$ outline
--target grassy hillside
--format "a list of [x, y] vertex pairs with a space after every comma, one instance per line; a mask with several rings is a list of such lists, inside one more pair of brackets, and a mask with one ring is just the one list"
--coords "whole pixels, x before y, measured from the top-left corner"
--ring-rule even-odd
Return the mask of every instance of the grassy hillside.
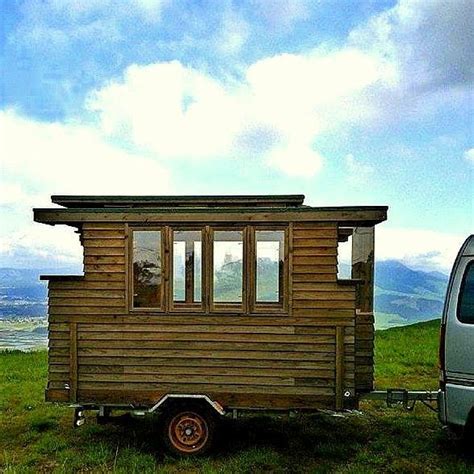
[[[365, 402], [359, 412], [336, 417], [325, 414], [299, 416], [295, 418], [260, 416], [250, 417], [236, 421], [226, 420], [218, 448], [210, 457], [196, 460], [174, 460], [163, 453], [159, 442], [156, 423], [145, 420], [134, 420], [113, 425], [99, 426], [91, 419], [81, 428], [73, 430], [71, 426], [71, 409], [42, 402], [46, 375], [46, 351], [27, 353], [13, 352], [0, 354], [0, 472], [72, 472], [77, 471], [138, 473], [147, 472], [334, 472], [473, 472], [474, 463], [461, 455], [454, 440], [439, 426], [435, 414], [420, 406], [412, 413], [405, 413], [398, 409], [389, 409], [380, 404]], [[415, 388], [437, 388], [437, 371], [436, 367], [438, 323], [432, 322], [377, 333], [377, 354], [376, 375], [378, 388], [397, 385]]]

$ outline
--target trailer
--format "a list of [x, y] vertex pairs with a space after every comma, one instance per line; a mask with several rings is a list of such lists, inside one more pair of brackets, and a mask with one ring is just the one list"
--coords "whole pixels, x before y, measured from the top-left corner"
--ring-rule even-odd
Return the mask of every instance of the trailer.
[[[374, 226], [387, 219], [387, 206], [319, 207], [306, 206], [302, 195], [264, 195], [256, 196], [51, 196], [56, 207], [34, 209], [34, 221], [51, 225], [67, 225], [76, 228], [83, 248], [83, 276], [41, 276], [48, 281], [49, 361], [46, 401], [70, 403], [75, 407], [75, 424], [82, 424], [84, 410], [98, 410], [99, 420], [105, 420], [114, 409], [127, 410], [137, 414], [162, 413], [164, 440], [172, 452], [188, 455], [203, 453], [211, 446], [216, 419], [222, 415], [251, 410], [293, 411], [340, 410], [357, 408], [359, 399], [373, 391], [374, 319], [373, 314]], [[352, 239], [352, 278], [338, 279], [338, 244]]]

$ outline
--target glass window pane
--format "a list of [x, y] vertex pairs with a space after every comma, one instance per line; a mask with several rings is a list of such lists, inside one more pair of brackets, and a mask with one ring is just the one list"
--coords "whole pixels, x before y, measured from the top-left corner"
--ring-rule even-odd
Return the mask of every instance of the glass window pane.
[[470, 262], [467, 267], [465, 272], [461, 286], [461, 290], [459, 298], [458, 309], [458, 318], [460, 322], [468, 324], [474, 324], [474, 262]]
[[186, 261], [185, 252], [185, 242], [178, 242], [174, 241], [173, 244], [173, 301], [185, 301], [185, 259]]
[[161, 245], [161, 231], [133, 231], [133, 280], [134, 292], [133, 303], [134, 307], [151, 308], [161, 307], [162, 264]]
[[213, 264], [213, 298], [215, 303], [242, 303], [243, 271], [243, 231], [214, 231]]
[[174, 302], [189, 303], [201, 302], [201, 264], [202, 242], [202, 235], [201, 231], [173, 231], [173, 298]]
[[283, 295], [284, 244], [284, 231], [256, 231], [256, 302], [282, 303]]

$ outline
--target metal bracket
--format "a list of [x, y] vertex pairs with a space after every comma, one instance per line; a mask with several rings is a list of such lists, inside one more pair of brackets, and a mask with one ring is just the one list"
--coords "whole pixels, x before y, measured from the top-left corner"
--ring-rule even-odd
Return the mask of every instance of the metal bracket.
[[83, 407], [79, 406], [75, 406], [74, 413], [73, 427], [76, 428], [84, 424], [86, 420]]
[[370, 400], [384, 400], [388, 407], [392, 407], [400, 403], [406, 411], [412, 411], [417, 401], [419, 401], [432, 410], [437, 411], [428, 402], [437, 402], [438, 397], [438, 393], [434, 391], [425, 391], [409, 390], [401, 388], [388, 388], [390, 389], [369, 392], [361, 395], [360, 398]]
[[222, 415], [226, 414], [224, 408], [216, 401], [211, 400], [207, 395], [201, 394], [167, 394], [160, 399], [153, 407], [148, 410], [149, 413], [153, 413], [155, 411], [161, 406], [169, 399], [194, 399], [194, 400], [198, 399], [206, 401], [218, 414]]

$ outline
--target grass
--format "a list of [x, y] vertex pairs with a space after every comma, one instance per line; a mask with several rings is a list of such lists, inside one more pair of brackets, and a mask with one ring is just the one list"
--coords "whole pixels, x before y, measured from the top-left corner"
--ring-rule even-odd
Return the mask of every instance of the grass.
[[[292, 418], [281, 416], [250, 416], [234, 421], [225, 419], [216, 450], [208, 458], [176, 460], [164, 454], [159, 439], [159, 424], [150, 419], [129, 419], [112, 425], [98, 426], [92, 419], [79, 429], [72, 429], [72, 412], [67, 407], [43, 403], [43, 395], [47, 366], [46, 351], [25, 353], [16, 351], [0, 353], [0, 472], [116, 472], [121, 473], [172, 472], [243, 472], [328, 472], [355, 473], [378, 472], [474, 472], [474, 462], [462, 454], [455, 439], [439, 426], [436, 414], [419, 405], [412, 414], [397, 408], [388, 409], [380, 403], [364, 402], [360, 411], [336, 416], [325, 414], [303, 415]], [[378, 389], [393, 386], [416, 388], [437, 388], [437, 350], [438, 322], [430, 322], [376, 333], [376, 379]]]

